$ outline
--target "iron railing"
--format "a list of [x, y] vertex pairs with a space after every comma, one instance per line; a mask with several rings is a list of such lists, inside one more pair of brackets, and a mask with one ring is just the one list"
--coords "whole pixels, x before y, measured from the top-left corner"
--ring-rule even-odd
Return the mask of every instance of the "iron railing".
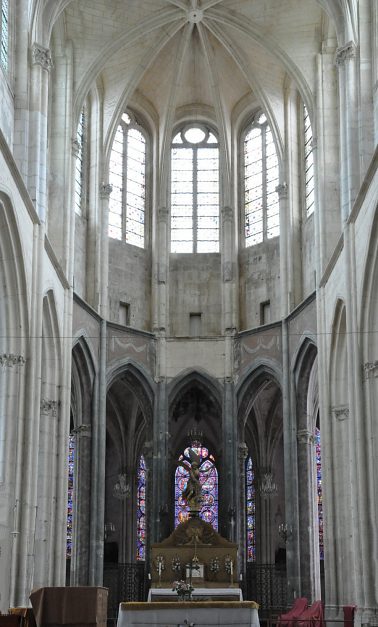
[[271, 611], [278, 612], [282, 612], [286, 610], [287, 606], [287, 583], [286, 568], [272, 564], [259, 564], [248, 562], [246, 572], [246, 581], [244, 586], [243, 595], [245, 599], [255, 601], [259, 604], [260, 608], [259, 612], [263, 617], [268, 615]]
[[147, 597], [148, 591], [144, 562], [138, 562], [136, 563], [126, 563], [114, 565], [105, 565], [104, 572], [103, 585], [109, 589], [108, 598], [108, 617], [112, 619], [117, 616], [119, 603], [125, 601], [145, 601]]

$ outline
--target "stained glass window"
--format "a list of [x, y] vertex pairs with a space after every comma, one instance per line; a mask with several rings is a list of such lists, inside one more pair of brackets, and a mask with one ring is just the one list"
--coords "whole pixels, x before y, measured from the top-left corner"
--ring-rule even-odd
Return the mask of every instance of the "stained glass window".
[[305, 203], [307, 216], [312, 214], [314, 210], [314, 205], [315, 201], [314, 196], [314, 171], [313, 148], [313, 137], [311, 123], [307, 108], [304, 104], [303, 109], [304, 139], [305, 182]]
[[[202, 486], [203, 501], [200, 516], [203, 520], [211, 524], [214, 529], [218, 530], [218, 475], [213, 455], [210, 454], [207, 448], [199, 444], [191, 448], [200, 456], [200, 482]], [[180, 466], [176, 468], [175, 479], [175, 526], [189, 518], [189, 511], [186, 503], [182, 496], [182, 492], [185, 487], [189, 477], [189, 471]], [[187, 448], [179, 459], [184, 460], [190, 465], [189, 448]]]
[[246, 461], [246, 517], [247, 539], [247, 561], [256, 561], [256, 508], [255, 479], [252, 459], [249, 455]]
[[84, 170], [84, 152], [85, 130], [85, 111], [83, 107], [80, 115], [76, 138], [78, 151], [77, 151], [75, 167], [75, 187], [74, 191], [75, 201], [75, 212], [80, 215], [82, 210], [83, 196]]
[[317, 476], [317, 495], [318, 513], [319, 535], [319, 547], [320, 559], [323, 560], [324, 558], [324, 551], [323, 528], [323, 515], [322, 492], [322, 481], [321, 458], [321, 450], [320, 431], [318, 427], [315, 430], [316, 464]]
[[66, 557], [71, 559], [72, 551], [72, 535], [73, 513], [73, 502], [74, 480], [75, 447], [75, 436], [70, 434], [69, 439], [68, 462], [68, 487], [67, 510], [67, 523], [66, 546]]
[[244, 196], [245, 218], [245, 246], [252, 246], [279, 235], [279, 199], [276, 189], [279, 182], [279, 173], [278, 160], [272, 132], [264, 114], [259, 114], [254, 120], [245, 136], [244, 143]]
[[214, 134], [204, 127], [194, 125], [182, 129], [173, 139], [171, 155], [171, 252], [179, 253], [219, 252], [219, 151], [218, 142]]
[[127, 242], [143, 249], [145, 236], [146, 175], [146, 140], [141, 128], [129, 114], [125, 113], [116, 131], [111, 152], [109, 168], [109, 182], [112, 186], [109, 202], [109, 237]]
[[146, 468], [144, 456], [142, 454], [139, 460], [137, 478], [138, 483], [137, 488], [137, 554], [136, 556], [137, 560], [145, 560], [146, 536]]
[[8, 70], [9, 52], [9, 0], [0, 0], [1, 6], [1, 17], [0, 38], [1, 44], [0, 59], [1, 65], [6, 72]]

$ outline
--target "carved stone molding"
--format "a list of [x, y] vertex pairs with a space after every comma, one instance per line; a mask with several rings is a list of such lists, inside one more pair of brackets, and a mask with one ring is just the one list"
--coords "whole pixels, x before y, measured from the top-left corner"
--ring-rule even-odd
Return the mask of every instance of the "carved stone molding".
[[314, 433], [312, 433], [306, 429], [302, 429], [297, 431], [297, 439], [298, 443], [303, 444], [311, 444], [315, 443], [315, 438], [313, 434]]
[[159, 222], [167, 222], [169, 213], [167, 208], [165, 207], [159, 207], [157, 213]]
[[72, 153], [75, 158], [77, 158], [79, 154], [80, 150], [80, 143], [77, 139], [73, 139], [72, 142], [71, 146], [72, 148]]
[[283, 199], [287, 197], [288, 193], [288, 186], [286, 182], [284, 182], [276, 186], [275, 191], [278, 193], [279, 199]]
[[4, 354], [0, 355], [0, 365], [6, 367], [12, 367], [16, 365], [24, 365], [25, 363], [25, 359], [22, 355], [18, 355], [11, 353], [9, 354]]
[[34, 65], [40, 65], [44, 69], [48, 71], [53, 67], [53, 64], [50, 50], [36, 43], [34, 43], [32, 47], [32, 60]]
[[335, 64], [338, 68], [344, 65], [345, 61], [349, 60], [355, 57], [357, 49], [356, 44], [352, 41], [350, 41], [346, 44], [336, 49], [335, 60]]
[[55, 400], [45, 399], [41, 399], [40, 408], [42, 416], [43, 415], [51, 415], [52, 417], [56, 417], [58, 408], [60, 406], [60, 402]]
[[91, 435], [91, 425], [89, 424], [83, 424], [73, 429], [71, 433], [75, 435], [83, 435], [87, 436]]
[[363, 370], [363, 375], [365, 380], [375, 377], [378, 377], [378, 360], [373, 361], [375, 362], [367, 362], [362, 366]]
[[221, 213], [222, 218], [223, 222], [229, 221], [230, 222], [234, 221], [233, 220], [233, 211], [231, 207], [227, 206], [226, 206], [222, 208]]
[[113, 190], [113, 185], [110, 185], [110, 183], [101, 183], [100, 188], [100, 197], [104, 200], [109, 200], [109, 197]]
[[331, 408], [332, 413], [337, 420], [341, 421], [345, 420], [349, 418], [349, 407], [345, 405], [344, 406], [340, 406], [334, 407]]

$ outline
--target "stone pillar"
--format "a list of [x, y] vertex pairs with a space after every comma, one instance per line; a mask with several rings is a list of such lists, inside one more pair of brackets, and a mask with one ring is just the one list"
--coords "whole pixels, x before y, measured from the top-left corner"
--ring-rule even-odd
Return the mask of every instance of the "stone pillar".
[[288, 206], [288, 194], [287, 183], [283, 182], [275, 188], [279, 198], [280, 230], [280, 272], [281, 294], [281, 317], [283, 318], [287, 316], [290, 310], [289, 279], [289, 264], [288, 241], [288, 228], [287, 224]]
[[300, 565], [301, 585], [301, 594], [312, 602], [321, 597], [319, 563], [319, 542], [318, 527], [316, 523], [318, 516], [317, 511], [316, 494], [313, 489], [316, 484], [314, 435], [306, 429], [302, 429], [297, 432], [298, 474], [301, 479], [298, 484], [299, 516]]
[[335, 63], [339, 71], [340, 130], [340, 146], [341, 170], [340, 174], [341, 182], [341, 209], [343, 220], [347, 218], [351, 210], [359, 189], [360, 181], [359, 146], [359, 111], [358, 107], [359, 95], [357, 76], [357, 46], [352, 40], [336, 50]]
[[243, 580], [244, 582], [246, 578], [246, 569], [247, 557], [246, 550], [247, 528], [246, 499], [246, 460], [248, 456], [248, 448], [245, 442], [239, 444], [238, 449], [239, 481], [239, 497], [238, 514], [239, 518], [238, 523], [239, 532], [238, 536], [239, 550], [238, 552], [239, 556], [239, 573], [242, 574]]
[[35, 204], [37, 212], [41, 220], [45, 222], [46, 214], [46, 190], [47, 168], [47, 127], [48, 93], [49, 72], [52, 66], [52, 60], [50, 51], [37, 43], [34, 43], [31, 49], [32, 64], [30, 78], [30, 105], [29, 124], [28, 187], [30, 195]]
[[237, 534], [236, 523], [237, 499], [237, 427], [234, 413], [235, 409], [234, 386], [232, 381], [226, 377], [224, 384], [223, 411], [223, 449], [222, 465], [220, 503], [220, 510], [219, 508], [221, 527], [219, 532], [231, 541], [236, 541]]
[[75, 437], [75, 459], [74, 482], [74, 505], [73, 528], [73, 545], [71, 561], [70, 585], [88, 585], [89, 544], [90, 540], [89, 536], [90, 522], [90, 497], [91, 493], [90, 486], [91, 462], [91, 424], [82, 424], [77, 427], [72, 432]]
[[155, 407], [153, 429], [153, 448], [152, 471], [152, 500], [151, 523], [151, 542], [157, 542], [163, 540], [166, 532], [165, 517], [162, 515], [171, 501], [168, 489], [169, 485], [168, 476], [169, 469], [168, 458], [169, 451], [168, 444], [168, 405], [167, 390], [165, 380], [162, 378], [158, 381]]

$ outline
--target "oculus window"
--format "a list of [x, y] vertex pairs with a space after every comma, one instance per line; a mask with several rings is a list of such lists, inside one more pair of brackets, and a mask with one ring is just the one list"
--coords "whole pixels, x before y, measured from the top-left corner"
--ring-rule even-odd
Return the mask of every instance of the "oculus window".
[[146, 183], [146, 138], [143, 130], [137, 123], [131, 114], [124, 113], [116, 131], [111, 152], [109, 168], [109, 182], [112, 186], [112, 191], [109, 200], [109, 237], [116, 239], [144, 248], [145, 238]]
[[279, 199], [276, 189], [279, 182], [279, 174], [278, 159], [272, 132], [268, 124], [265, 114], [259, 113], [248, 128], [244, 138], [243, 148], [244, 158], [244, 217], [245, 243], [246, 247], [252, 246], [279, 235]]
[[217, 138], [212, 131], [203, 125], [194, 124], [185, 126], [175, 136], [172, 143], [171, 156], [171, 253], [200, 253], [219, 252], [219, 146]]

